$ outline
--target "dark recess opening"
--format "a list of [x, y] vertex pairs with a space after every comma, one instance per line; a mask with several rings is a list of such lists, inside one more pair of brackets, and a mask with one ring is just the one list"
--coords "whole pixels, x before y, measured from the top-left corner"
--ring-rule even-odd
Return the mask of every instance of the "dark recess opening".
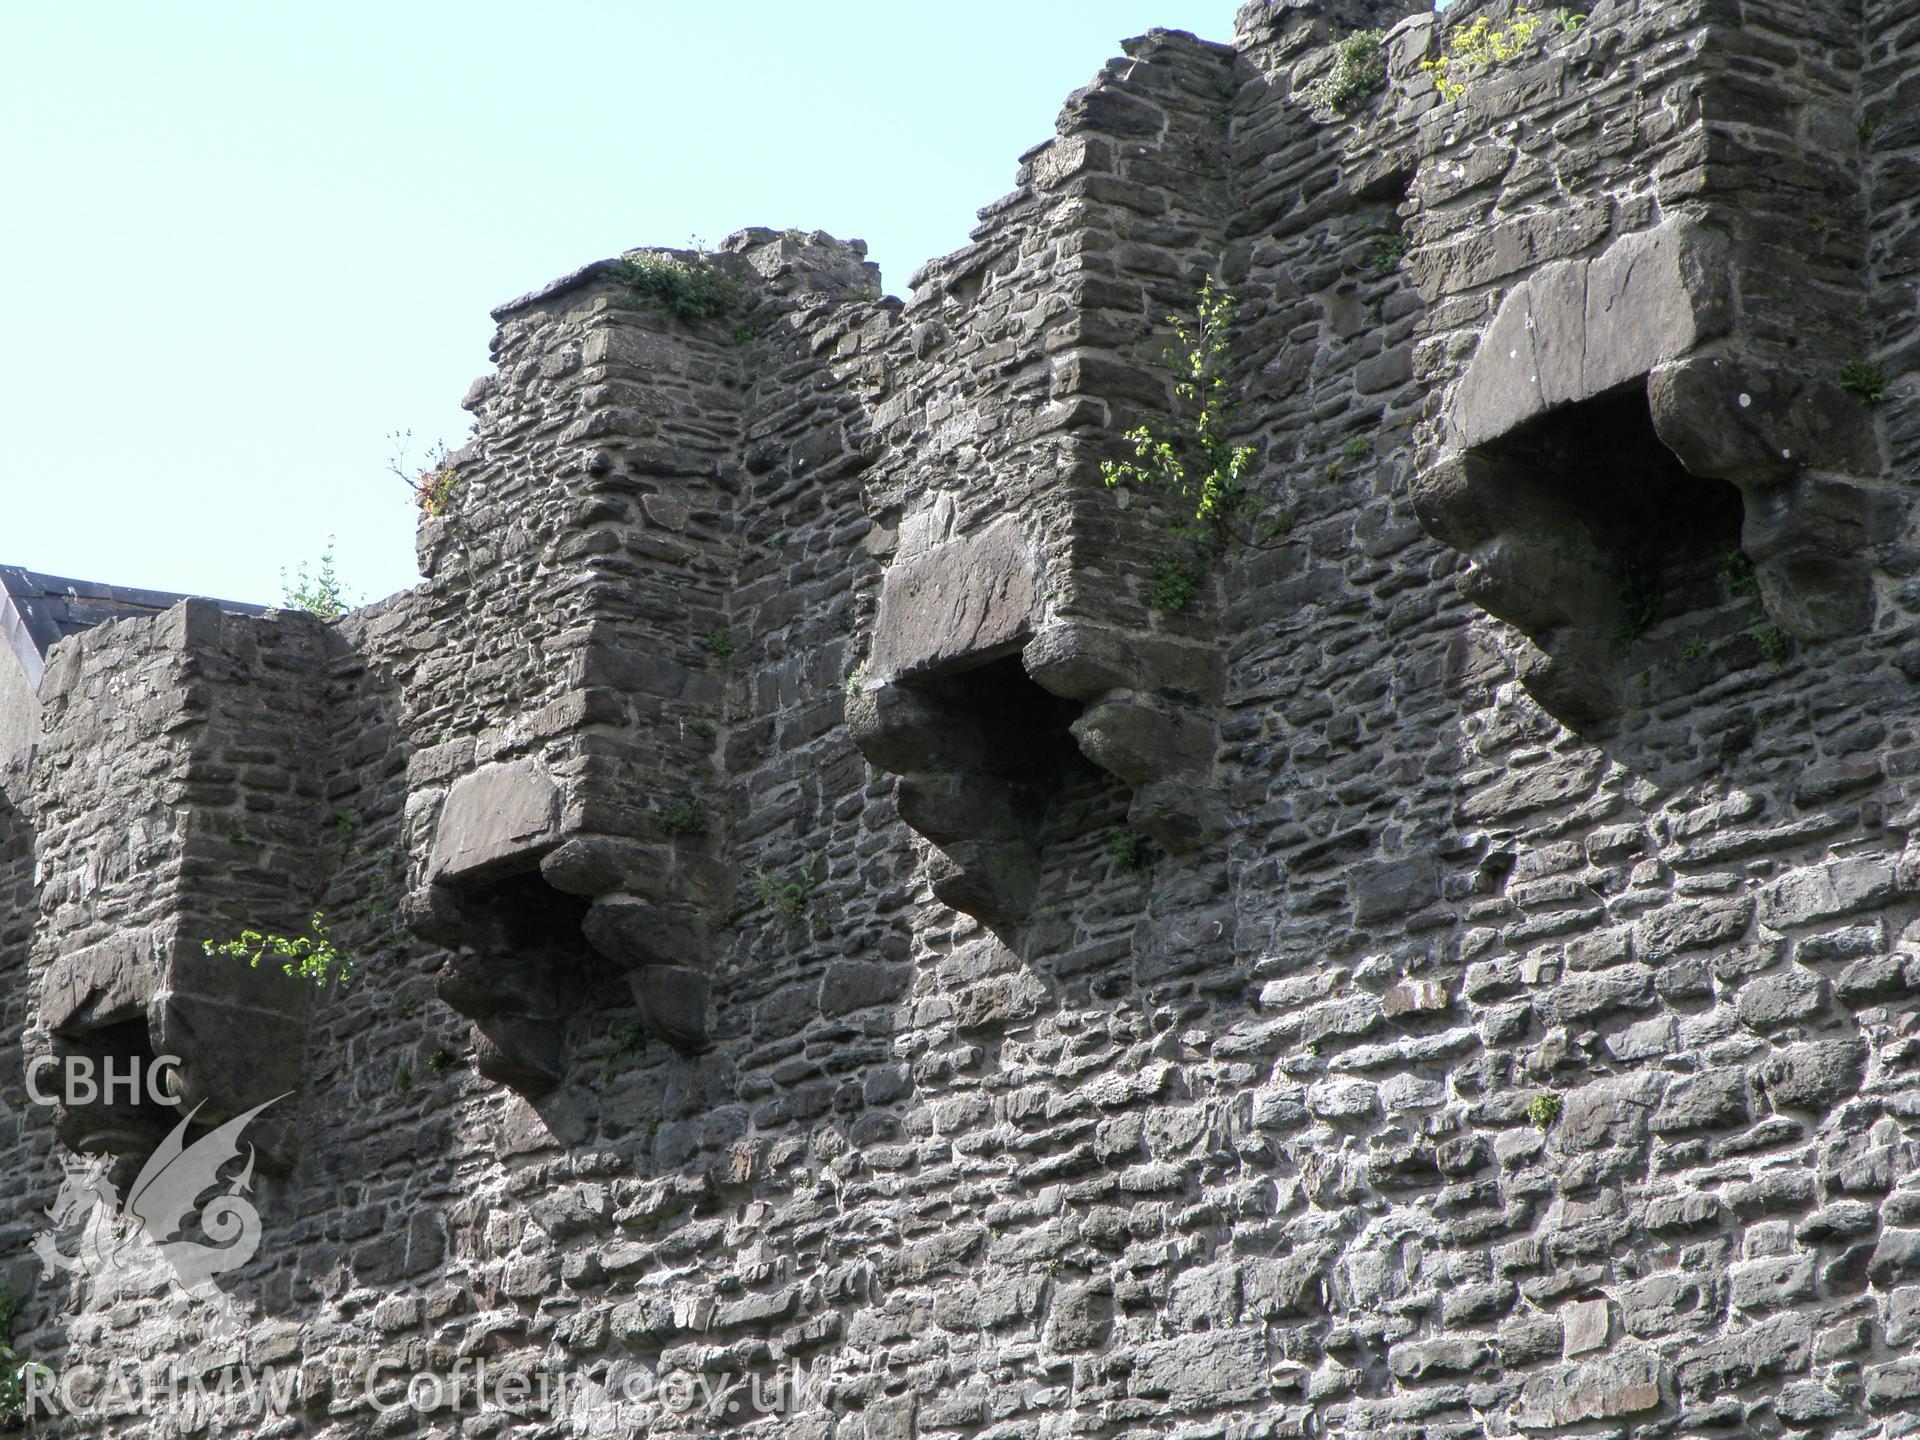
[[1078, 702], [1049, 693], [1028, 675], [1017, 653], [968, 670], [916, 682], [912, 686], [969, 723], [995, 771], [1021, 790], [1021, 804], [1034, 834], [1044, 822], [1048, 800], [1068, 772], [1077, 766], [1093, 767], [1082, 756], [1069, 728], [1085, 708]]
[[1457, 489], [1437, 492], [1429, 515], [1458, 534], [1475, 562], [1461, 581], [1462, 592], [1486, 611], [1515, 625], [1534, 642], [1537, 654], [1522, 660], [1521, 679], [1541, 706], [1573, 728], [1604, 727], [1757, 658], [1759, 646], [1751, 631], [1763, 620], [1741, 552], [1744, 498], [1732, 483], [1694, 476], [1658, 438], [1641, 379], [1605, 394], [1549, 412], [1467, 453]]
[[568, 1022], [588, 999], [598, 973], [608, 968], [585, 941], [581, 927], [589, 908], [589, 900], [554, 889], [536, 870], [471, 878], [445, 888], [457, 911], [454, 933], [439, 938], [458, 947], [438, 975], [438, 993], [449, 1006], [474, 1022], [480, 1037], [477, 1069], [484, 1076], [523, 1091], [539, 1091], [559, 1082], [565, 1071], [565, 1034]]
[[72, 1093], [65, 1083], [69, 1058], [90, 1060], [95, 1085], [104, 1085], [110, 1065], [114, 1077], [139, 1076], [138, 1098], [126, 1100], [124, 1083], [116, 1086], [112, 1103], [100, 1098], [83, 1105], [64, 1100], [57, 1115], [56, 1132], [63, 1144], [78, 1154], [114, 1157], [108, 1176], [123, 1194], [164, 1136], [182, 1119], [183, 1110], [153, 1101], [147, 1084], [157, 1062], [144, 1015], [54, 1035], [53, 1053], [59, 1067], [47, 1066], [39, 1082], [43, 1093], [58, 1088], [64, 1096]]
[[478, 948], [499, 949], [541, 958], [547, 968], [564, 969], [585, 959], [591, 953], [579, 929], [589, 907], [588, 899], [555, 889], [535, 869], [483, 878], [450, 887], [458, 900], [470, 944]]
[[1507, 465], [1532, 471], [1561, 493], [1585, 525], [1595, 546], [1609, 557], [1621, 617], [1614, 639], [1626, 645], [1667, 620], [1717, 605], [1724, 597], [1719, 577], [1730, 553], [1739, 550], [1744, 501], [1738, 489], [1726, 481], [1695, 477], [1660, 440], [1654, 427], [1642, 380], [1603, 395], [1547, 413], [1484, 447], [1482, 453]]
[[1084, 706], [1049, 693], [1028, 675], [1017, 653], [963, 670], [908, 682], [908, 687], [924, 698], [938, 719], [927, 740], [926, 753], [902, 773], [895, 789], [896, 805], [905, 823], [940, 846], [952, 870], [935, 878], [934, 890], [946, 903], [989, 924], [1011, 923], [1027, 916], [1038, 884], [1041, 847], [1052, 837], [1049, 821], [1059, 797], [1106, 783], [1102, 773], [1083, 757], [1070, 730]]

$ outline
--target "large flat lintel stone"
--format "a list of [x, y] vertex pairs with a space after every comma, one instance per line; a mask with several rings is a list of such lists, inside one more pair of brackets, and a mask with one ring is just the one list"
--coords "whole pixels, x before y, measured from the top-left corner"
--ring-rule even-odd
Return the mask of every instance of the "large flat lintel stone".
[[560, 791], [542, 765], [530, 759], [484, 766], [457, 781], [450, 790], [438, 823], [427, 875], [431, 881], [460, 880], [536, 859], [559, 842]]
[[144, 928], [125, 932], [55, 958], [42, 983], [42, 1008], [53, 1032], [90, 1028], [143, 1016], [149, 999], [163, 985], [168, 944], [164, 933]]
[[1604, 394], [1726, 333], [1731, 320], [1726, 267], [1719, 238], [1688, 221], [1678, 220], [1622, 237], [1596, 258], [1561, 261], [1544, 267], [1508, 293], [1452, 398], [1448, 414], [1454, 443], [1464, 448], [1486, 444], [1552, 408]]
[[886, 680], [933, 673], [994, 658], [1020, 648], [1035, 627], [1039, 594], [1036, 564], [1017, 522], [1003, 519], [976, 534], [940, 543], [894, 561], [882, 586], [870, 663], [875, 679]]

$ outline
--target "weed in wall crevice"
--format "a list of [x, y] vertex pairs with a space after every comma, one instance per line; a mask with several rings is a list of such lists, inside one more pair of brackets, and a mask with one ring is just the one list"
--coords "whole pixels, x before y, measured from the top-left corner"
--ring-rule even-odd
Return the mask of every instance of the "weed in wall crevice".
[[1186, 609], [1197, 596], [1207, 573], [1205, 567], [1197, 561], [1162, 558], [1153, 563], [1152, 578], [1148, 594], [1148, 605], [1150, 609], [1166, 613], [1175, 613]]
[[749, 873], [755, 896], [759, 902], [776, 910], [788, 924], [797, 923], [806, 912], [816, 883], [817, 854], [809, 854], [805, 862], [789, 877], [782, 878], [761, 867], [755, 868]]
[[325, 924], [323, 911], [313, 912], [307, 933], [291, 936], [245, 928], [234, 938], [222, 941], [204, 940], [203, 947], [205, 954], [245, 960], [251, 968], [259, 969], [263, 961], [277, 963], [285, 976], [313, 983], [317, 988], [349, 989], [358, 967], [354, 955], [336, 946]]
[[1775, 669], [1783, 668], [1792, 651], [1792, 639], [1786, 632], [1775, 624], [1757, 623], [1748, 628], [1759, 647], [1762, 655]]
[[1368, 266], [1374, 276], [1383, 277], [1397, 271], [1412, 245], [1409, 238], [1401, 229], [1383, 230], [1375, 236], [1368, 250]]
[[1659, 577], [1654, 565], [1646, 559], [1637, 559], [1627, 565], [1618, 584], [1617, 591], [1621, 619], [1614, 632], [1615, 643], [1624, 648], [1629, 647], [1642, 636], [1651, 625], [1657, 613], [1660, 597]]
[[1120, 872], [1131, 875], [1146, 875], [1152, 872], [1154, 862], [1149, 843], [1145, 837], [1129, 829], [1117, 826], [1110, 828], [1108, 836], [1108, 855]]
[[337, 572], [335, 559], [336, 537], [329, 535], [316, 567], [310, 572], [308, 562], [300, 562], [291, 579], [284, 568], [280, 571], [282, 584], [282, 609], [303, 611], [328, 622], [346, 614], [353, 605]]
[[1492, 70], [1520, 58], [1550, 26], [1569, 33], [1586, 24], [1587, 14], [1562, 7], [1549, 17], [1522, 5], [1501, 25], [1486, 16], [1478, 16], [1450, 31], [1439, 56], [1421, 62], [1420, 69], [1431, 77], [1443, 100], [1457, 101], [1469, 91], [1471, 72]]
[[731, 310], [739, 298], [737, 287], [704, 252], [682, 257], [666, 252], [642, 250], [624, 254], [611, 271], [613, 278], [657, 311], [686, 323], [717, 318]]
[[1733, 550], [1724, 558], [1720, 571], [1720, 580], [1730, 597], [1749, 602], [1749, 621], [1747, 630], [1759, 647], [1762, 657], [1776, 669], [1782, 668], [1792, 652], [1793, 642], [1787, 632], [1771, 622], [1761, 601], [1760, 590], [1751, 560], [1743, 550]]
[[655, 822], [662, 832], [670, 836], [681, 835], [696, 836], [705, 834], [709, 826], [709, 818], [703, 801], [695, 796], [681, 796], [662, 803], [653, 811]]
[[414, 465], [409, 455], [412, 438], [412, 430], [389, 432], [388, 439], [391, 450], [387, 468], [407, 485], [422, 517], [435, 518], [450, 512], [462, 478], [451, 462], [450, 452], [443, 440], [437, 440], [427, 448], [424, 465]]
[[1251, 446], [1228, 444], [1225, 430], [1240, 402], [1240, 380], [1229, 342], [1237, 301], [1226, 287], [1210, 275], [1198, 291], [1193, 315], [1168, 315], [1176, 341], [1163, 356], [1174, 376], [1172, 417], [1135, 426], [1122, 437], [1132, 448], [1132, 459], [1102, 461], [1100, 471], [1105, 485], [1159, 493], [1174, 509], [1171, 528], [1176, 539], [1196, 545], [1202, 559], [1186, 560], [1164, 556], [1153, 562], [1148, 604], [1158, 610], [1180, 610], [1197, 595], [1209, 560], [1231, 543], [1259, 549], [1276, 548], [1289, 534], [1292, 520], [1274, 497], [1260, 493], [1249, 481], [1255, 452]]
[[1368, 29], [1351, 33], [1335, 44], [1331, 66], [1310, 88], [1309, 95], [1314, 108], [1324, 119], [1350, 115], [1385, 85], [1387, 74], [1384, 30]]
[[1234, 116], [1233, 105], [1240, 86], [1231, 75], [1220, 75], [1213, 78], [1212, 87], [1215, 95], [1221, 103], [1214, 116], [1217, 127], [1224, 132], [1230, 130]]
[[1880, 362], [1857, 359], [1846, 361], [1839, 372], [1839, 385], [1858, 399], [1863, 407], [1871, 407], [1884, 402], [1888, 380], [1884, 367]]

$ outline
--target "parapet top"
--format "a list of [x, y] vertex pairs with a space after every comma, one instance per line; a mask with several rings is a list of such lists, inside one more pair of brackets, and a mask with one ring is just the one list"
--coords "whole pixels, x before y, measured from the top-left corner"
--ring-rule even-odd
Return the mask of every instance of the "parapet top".
[[[48, 575], [13, 566], [0, 566], [0, 627], [30, 684], [37, 690], [43, 678], [47, 654], [58, 641], [111, 619], [160, 613], [193, 596], [134, 588]], [[219, 600], [220, 608], [246, 614], [265, 614], [265, 607]]]
[[642, 247], [585, 264], [528, 293], [497, 306], [489, 313], [496, 321], [594, 282], [612, 271], [626, 255], [649, 253], [685, 259], [704, 257], [724, 267], [739, 280], [753, 282], [774, 292], [815, 291], [879, 294], [881, 283], [879, 268], [865, 258], [869, 250], [864, 239], [841, 240], [823, 231], [777, 230], [766, 227], [751, 227], [732, 233], [712, 251], [667, 247]]

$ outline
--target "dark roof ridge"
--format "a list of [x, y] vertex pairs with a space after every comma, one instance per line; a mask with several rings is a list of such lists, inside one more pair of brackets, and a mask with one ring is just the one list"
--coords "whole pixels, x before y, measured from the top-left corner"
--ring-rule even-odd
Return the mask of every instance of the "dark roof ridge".
[[[37, 691], [44, 675], [46, 654], [57, 641], [110, 619], [142, 614], [156, 614], [195, 596], [80, 580], [34, 572], [18, 566], [0, 565], [0, 628], [33, 688]], [[215, 602], [224, 609], [245, 614], [264, 614], [269, 607], [221, 600]]]

